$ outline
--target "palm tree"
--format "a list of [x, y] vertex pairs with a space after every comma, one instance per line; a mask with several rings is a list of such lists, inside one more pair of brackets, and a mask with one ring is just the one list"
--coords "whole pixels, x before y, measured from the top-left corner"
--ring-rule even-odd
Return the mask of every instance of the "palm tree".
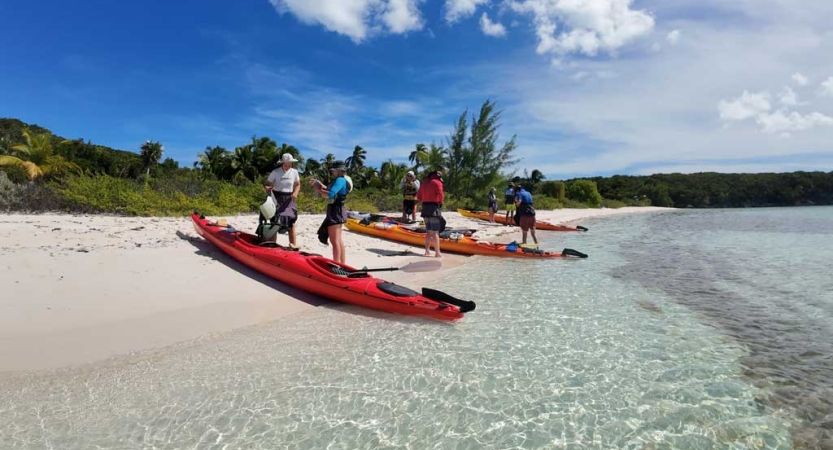
[[255, 163], [254, 153], [250, 145], [247, 145], [235, 148], [234, 152], [231, 156], [231, 166], [233, 170], [232, 180], [236, 183], [240, 184], [244, 180], [254, 181], [258, 177], [258, 172]]
[[306, 160], [303, 171], [304, 175], [308, 177], [318, 177], [321, 167], [321, 163], [313, 158], [310, 158]]
[[220, 178], [223, 171], [228, 166], [230, 153], [224, 148], [219, 146], [211, 147], [207, 146], [204, 153], [198, 155], [198, 161], [194, 163], [194, 168], [199, 167], [204, 171]]
[[531, 173], [529, 180], [530, 183], [532, 188], [533, 188], [538, 184], [543, 181], [546, 177], [545, 176], [542, 172], [537, 169], [534, 169]]
[[277, 144], [270, 138], [265, 136], [258, 138], [253, 135], [251, 144], [249, 144], [253, 157], [253, 163], [259, 175], [271, 172], [275, 167], [278, 156], [278, 151]]
[[49, 132], [34, 134], [24, 129], [22, 133], [26, 142], [11, 146], [11, 152], [19, 156], [9, 155], [0, 155], [0, 166], [14, 166], [21, 167], [26, 173], [27, 177], [31, 180], [44, 176], [56, 175], [69, 171], [81, 173], [82, 169], [77, 165], [68, 161], [62, 156], [54, 154], [52, 143], [52, 136]]
[[146, 173], [148, 176], [152, 166], [155, 167], [159, 162], [162, 156], [164, 149], [161, 143], [148, 140], [141, 147], [140, 154], [143, 164], [146, 169]]
[[441, 167], [446, 167], [448, 159], [448, 152], [444, 147], [439, 147], [433, 143], [430, 146], [430, 150], [428, 151], [425, 165], [431, 169], [437, 169]]
[[357, 170], [363, 167], [367, 152], [360, 145], [356, 145], [352, 154], [352, 155], [345, 160], [348, 170], [351, 174], [355, 174]]
[[429, 155], [427, 148], [424, 144], [418, 142], [414, 151], [409, 154], [409, 160], [412, 164], [415, 171], [418, 171], [419, 167], [424, 165], [428, 159]]

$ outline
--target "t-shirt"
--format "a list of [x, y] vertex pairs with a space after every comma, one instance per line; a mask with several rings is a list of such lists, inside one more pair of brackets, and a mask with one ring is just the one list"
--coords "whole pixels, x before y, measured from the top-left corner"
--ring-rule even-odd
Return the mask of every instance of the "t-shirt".
[[517, 193], [516, 198], [516, 200], [520, 202], [522, 204], [532, 204], [533, 200], [532, 195], [527, 191], [522, 189]]
[[515, 195], [514, 188], [510, 187], [508, 187], [504, 192], [505, 199], [505, 203], [514, 203]]
[[287, 171], [284, 171], [282, 167], [278, 167], [271, 172], [267, 180], [267, 182], [273, 185], [275, 192], [287, 193], [291, 194], [294, 190], [295, 183], [300, 183], [300, 177], [298, 172], [295, 168], [291, 168]]
[[348, 184], [344, 177], [337, 177], [331, 184], [329, 190], [329, 198], [334, 199], [340, 195], [344, 198], [348, 193]]

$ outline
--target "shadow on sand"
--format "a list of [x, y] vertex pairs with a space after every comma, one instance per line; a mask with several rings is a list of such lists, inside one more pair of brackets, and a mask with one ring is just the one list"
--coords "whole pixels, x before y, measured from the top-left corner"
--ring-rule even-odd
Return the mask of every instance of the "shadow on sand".
[[236, 271], [252, 279], [293, 298], [313, 306], [332, 305], [337, 303], [333, 301], [290, 286], [271, 278], [252, 269], [237, 261], [217, 248], [211, 243], [199, 237], [191, 236], [178, 231], [176, 233], [179, 238], [192, 244], [197, 249], [196, 254], [202, 256], [210, 258], [215, 261], [219, 262]]

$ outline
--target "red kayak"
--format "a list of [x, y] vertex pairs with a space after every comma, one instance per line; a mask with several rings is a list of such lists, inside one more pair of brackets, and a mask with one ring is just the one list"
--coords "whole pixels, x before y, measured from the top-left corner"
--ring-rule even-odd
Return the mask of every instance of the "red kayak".
[[421, 293], [374, 277], [366, 273], [374, 269], [357, 269], [322, 256], [279, 246], [273, 242], [268, 246], [259, 245], [260, 240], [257, 236], [215, 224], [196, 212], [191, 215], [196, 232], [238, 261], [270, 277], [302, 290], [345, 303], [398, 314], [425, 316], [446, 320], [461, 319], [465, 313], [475, 309], [476, 303], [458, 299], [439, 291], [423, 288]]

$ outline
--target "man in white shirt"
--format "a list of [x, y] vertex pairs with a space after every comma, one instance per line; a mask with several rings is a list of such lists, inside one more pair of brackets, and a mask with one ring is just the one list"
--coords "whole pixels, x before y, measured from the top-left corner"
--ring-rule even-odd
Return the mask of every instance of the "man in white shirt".
[[[277, 210], [273, 222], [277, 224], [279, 233], [288, 231], [290, 246], [297, 247], [296, 238], [296, 233], [294, 225], [297, 220], [297, 205], [296, 201], [300, 191], [300, 177], [298, 172], [291, 164], [298, 161], [290, 153], [284, 153], [279, 161], [281, 165], [275, 169], [269, 174], [265, 187], [266, 192], [274, 195]], [[277, 235], [268, 240], [276, 241]], [[268, 221], [274, 218], [264, 218]]]

